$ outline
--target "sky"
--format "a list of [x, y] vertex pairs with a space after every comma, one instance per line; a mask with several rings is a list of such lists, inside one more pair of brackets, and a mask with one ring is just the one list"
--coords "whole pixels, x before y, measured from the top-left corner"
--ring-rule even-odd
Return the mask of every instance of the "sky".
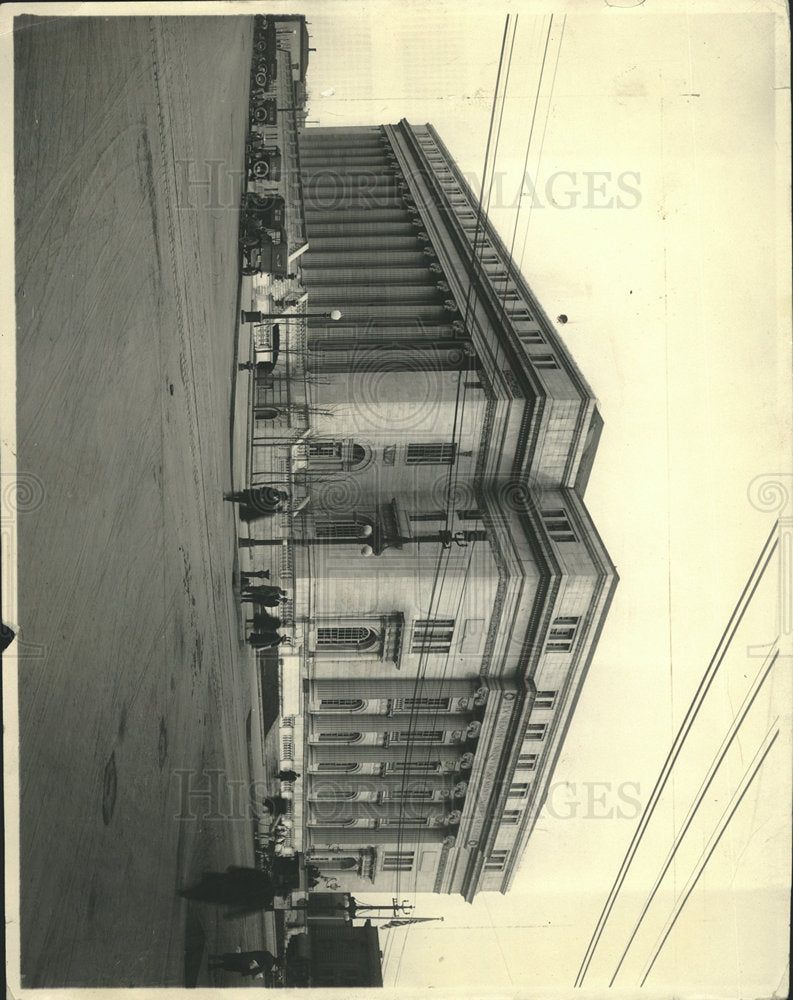
[[[605, 427], [585, 499], [620, 575], [620, 584], [554, 777], [554, 787], [508, 895], [481, 893], [470, 906], [460, 898], [420, 895], [415, 913], [445, 920], [382, 932], [385, 983], [413, 996], [420, 987], [447, 996], [569, 996], [589, 939], [663, 760], [777, 516], [791, 552], [793, 476], [790, 458], [789, 142], [787, 29], [783, 4], [608, 0], [604, 3], [401, 3], [275, 0], [267, 4], [203, 4], [202, 13], [301, 12], [310, 20], [309, 120], [320, 125], [431, 122], [477, 191], [480, 185], [505, 16], [518, 19], [490, 209], [492, 219], [549, 316], [569, 316], [560, 332], [598, 398]], [[782, 655], [753, 705], [613, 991], [632, 996], [665, 920], [763, 739], [778, 727], [780, 735], [728, 827], [646, 983], [646, 996], [765, 996], [786, 994], [791, 795], [790, 562], [771, 561], [699, 715], [594, 958], [583, 992], [602, 995], [637, 913], [706, 770], [763, 660], [763, 648], [784, 627]], [[159, 4], [155, 13], [188, 13], [188, 5]]]
[[[431, 122], [477, 191], [480, 186], [505, 15], [518, 18], [489, 214], [548, 314], [570, 317], [560, 331], [599, 400], [605, 428], [585, 500], [622, 578], [554, 779], [554, 789], [509, 894], [481, 894], [474, 903], [423, 895], [416, 898], [416, 915], [444, 915], [444, 921], [383, 932], [386, 986], [496, 995], [569, 994], [592, 931], [634, 830], [663, 760], [778, 514], [757, 499], [767, 476], [791, 490], [787, 220], [787, 59], [782, 5], [664, 5], [604, 5], [303, 3], [314, 46], [308, 71], [309, 120], [320, 125]], [[646, 983], [647, 995], [748, 996], [785, 992], [790, 840], [790, 657], [772, 670], [725, 761], [630, 954], [614, 987], [632, 996], [655, 941], [760, 744], [778, 726], [781, 732], [717, 846]], [[773, 559], [733, 640], [652, 821], [584, 983], [602, 993], [689, 804], [763, 661], [759, 651], [779, 630], [781, 561]]]

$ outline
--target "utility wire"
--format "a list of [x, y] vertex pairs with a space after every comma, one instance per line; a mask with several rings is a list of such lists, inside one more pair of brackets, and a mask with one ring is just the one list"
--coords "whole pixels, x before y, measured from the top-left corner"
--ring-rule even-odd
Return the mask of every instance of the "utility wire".
[[721, 818], [674, 907], [645, 970], [640, 986], [643, 986], [686, 903], [735, 813], [770, 751], [779, 734], [779, 728], [774, 729], [778, 721], [778, 716], [759, 748], [732, 797]]
[[664, 862], [609, 983], [609, 987], [613, 986], [616, 977], [656, 894], [717, 772], [758, 694], [775, 663], [779, 654], [778, 645], [774, 642], [774, 647], [758, 673], [738, 713], [735, 717], [713, 761]]
[[582, 986], [596, 948], [647, 827], [685, 741], [731, 642], [778, 544], [776, 525], [769, 536], [754, 567], [717, 646], [716, 651], [705, 672], [667, 755], [642, 816], [610, 891], [590, 940], [575, 981], [576, 988]]

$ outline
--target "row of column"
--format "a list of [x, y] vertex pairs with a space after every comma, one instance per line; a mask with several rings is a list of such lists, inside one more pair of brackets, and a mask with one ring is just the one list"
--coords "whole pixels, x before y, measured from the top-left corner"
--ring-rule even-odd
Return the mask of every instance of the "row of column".
[[[448, 327], [456, 309], [417, 210], [410, 202], [409, 191], [388, 141], [378, 128], [354, 129], [308, 129], [301, 138], [301, 161], [309, 249], [302, 260], [303, 276], [313, 308], [342, 309], [346, 326], [405, 329], [425, 325]], [[312, 335], [333, 339], [335, 329], [319, 317], [311, 321]]]

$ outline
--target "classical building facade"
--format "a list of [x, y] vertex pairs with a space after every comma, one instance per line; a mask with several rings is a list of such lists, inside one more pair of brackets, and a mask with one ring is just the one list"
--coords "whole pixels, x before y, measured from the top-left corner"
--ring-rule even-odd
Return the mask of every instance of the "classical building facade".
[[288, 364], [257, 381], [252, 427], [251, 481], [288, 483], [292, 509], [253, 531], [291, 598], [284, 612], [293, 646], [281, 665], [290, 713], [280, 723], [289, 748], [284, 761], [302, 774], [295, 784], [296, 846], [344, 891], [460, 893], [469, 900], [480, 890], [508, 890], [543, 803], [618, 579], [583, 498], [602, 424], [593, 394], [433, 128], [401, 122], [392, 126], [302, 130], [297, 159], [308, 249], [294, 261], [305, 295], [287, 326]]

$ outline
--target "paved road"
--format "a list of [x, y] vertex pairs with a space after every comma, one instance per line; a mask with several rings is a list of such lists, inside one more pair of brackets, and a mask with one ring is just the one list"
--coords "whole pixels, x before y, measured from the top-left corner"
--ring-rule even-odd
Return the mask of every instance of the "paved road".
[[186, 904], [176, 892], [207, 868], [252, 861], [248, 821], [211, 818], [231, 811], [224, 783], [210, 806], [197, 796], [193, 819], [180, 819], [180, 781], [214, 767], [243, 783], [248, 777], [244, 719], [251, 703], [231, 582], [236, 553], [232, 509], [220, 499], [230, 482], [229, 417], [237, 288], [236, 241], [252, 26], [250, 18], [77, 19], [18, 20], [15, 59], [18, 370], [18, 470], [41, 482], [41, 504], [19, 517], [19, 617], [27, 642], [44, 646], [44, 655], [25, 658], [20, 670], [22, 971], [24, 986], [170, 985], [184, 983], [185, 963], [196, 967], [201, 951], [261, 945], [259, 920], [230, 924], [210, 908]]

